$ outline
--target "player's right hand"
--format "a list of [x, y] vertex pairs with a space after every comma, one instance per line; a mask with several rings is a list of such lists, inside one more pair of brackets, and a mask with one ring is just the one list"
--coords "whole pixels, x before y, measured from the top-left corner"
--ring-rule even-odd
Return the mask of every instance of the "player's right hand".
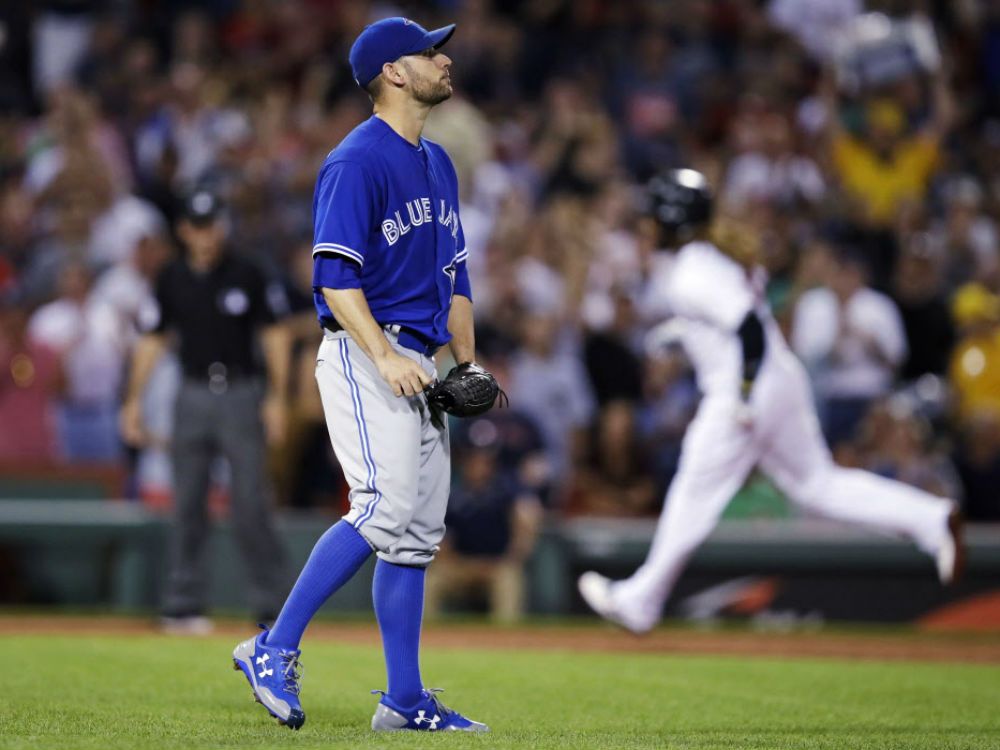
[[396, 396], [413, 396], [418, 394], [433, 380], [417, 362], [392, 350], [376, 363], [380, 374], [393, 391]]
[[140, 447], [146, 443], [147, 437], [142, 418], [141, 402], [137, 399], [126, 399], [119, 413], [119, 428], [123, 439], [126, 444], [135, 447]]

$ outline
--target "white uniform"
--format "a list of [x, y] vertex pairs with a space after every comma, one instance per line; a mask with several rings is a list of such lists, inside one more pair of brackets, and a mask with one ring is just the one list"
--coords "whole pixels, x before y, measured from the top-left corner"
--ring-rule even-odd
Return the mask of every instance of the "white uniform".
[[[682, 324], [681, 341], [694, 368], [704, 397], [685, 435], [679, 469], [672, 482], [647, 560], [631, 578], [613, 585], [614, 606], [637, 631], [653, 626], [688, 558], [713, 529], [725, 507], [756, 465], [793, 501], [818, 514], [906, 536], [931, 555], [949, 540], [948, 517], [954, 505], [949, 501], [864, 471], [842, 468], [835, 465], [819, 429], [805, 369], [790, 350], [763, 299], [763, 272], [752, 278], [745, 269], [708, 242], [692, 242], [680, 249], [667, 289], [668, 302]], [[738, 396], [742, 377], [742, 345], [736, 332], [749, 310], [755, 310], [766, 331], [766, 353], [751, 394], [748, 415]]]

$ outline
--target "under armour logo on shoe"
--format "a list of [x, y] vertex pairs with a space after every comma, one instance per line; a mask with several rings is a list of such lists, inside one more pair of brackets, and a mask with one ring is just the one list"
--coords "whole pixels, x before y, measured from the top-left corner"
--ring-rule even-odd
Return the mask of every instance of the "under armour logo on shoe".
[[261, 656], [256, 658], [256, 664], [264, 668], [258, 673], [258, 677], [262, 678], [264, 677], [273, 675], [273, 669], [268, 667], [267, 668], [267, 663], [270, 658], [269, 654], [266, 653]]
[[418, 710], [417, 718], [414, 719], [414, 724], [419, 725], [423, 722], [430, 724], [429, 729], [432, 730], [436, 730], [438, 722], [441, 720], [439, 715], [435, 714], [433, 719], [425, 717], [425, 710]]

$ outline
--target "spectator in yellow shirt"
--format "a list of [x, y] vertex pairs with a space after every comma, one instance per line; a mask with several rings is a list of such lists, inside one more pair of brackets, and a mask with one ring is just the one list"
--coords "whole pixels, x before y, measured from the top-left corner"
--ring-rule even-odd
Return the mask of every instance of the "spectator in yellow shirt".
[[955, 294], [952, 304], [952, 315], [961, 333], [961, 340], [952, 353], [949, 374], [956, 398], [957, 414], [962, 421], [977, 415], [991, 414], [1000, 418], [1000, 298], [978, 283], [969, 283], [960, 288]]
[[891, 226], [902, 205], [921, 201], [939, 160], [940, 144], [951, 121], [952, 103], [943, 81], [939, 75], [933, 81], [933, 112], [930, 122], [919, 131], [908, 133], [905, 113], [900, 103], [889, 97], [872, 98], [866, 105], [864, 121], [865, 129], [861, 137], [844, 130], [836, 104], [836, 96], [830, 89], [827, 93], [832, 166], [844, 192], [857, 209], [862, 224], [876, 228]]

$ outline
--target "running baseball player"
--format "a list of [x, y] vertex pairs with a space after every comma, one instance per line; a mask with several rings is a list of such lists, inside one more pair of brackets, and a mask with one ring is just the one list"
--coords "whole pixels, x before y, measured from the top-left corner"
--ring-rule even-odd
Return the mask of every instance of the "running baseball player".
[[663, 607], [687, 560], [712, 530], [729, 501], [756, 465], [791, 499], [818, 514], [906, 536], [935, 559], [940, 581], [950, 583], [960, 574], [963, 561], [960, 520], [955, 503], [868, 472], [836, 466], [821, 435], [805, 369], [789, 349], [763, 298], [763, 271], [754, 264], [739, 233], [713, 231], [711, 193], [703, 174], [687, 169], [670, 171], [654, 178], [649, 187], [650, 211], [668, 244], [680, 245], [665, 293], [675, 317], [671, 322], [694, 369], [703, 398], [684, 438], [679, 468], [670, 486], [646, 562], [628, 579], [614, 582], [592, 571], [582, 575], [577, 583], [582, 597], [595, 612], [635, 633], [645, 633], [659, 621]]
[[[373, 586], [373, 604], [382, 636], [388, 681], [371, 721], [372, 730], [488, 731], [488, 727], [444, 706], [435, 690], [424, 689], [418, 665], [425, 568], [433, 559], [443, 535], [450, 480], [448, 431], [438, 407], [462, 416], [491, 407], [496, 396], [496, 380], [474, 363], [473, 313], [455, 170], [444, 149], [420, 136], [429, 110], [451, 96], [450, 60], [440, 49], [454, 33], [454, 24], [429, 32], [411, 20], [395, 16], [367, 26], [353, 43], [349, 58], [356, 81], [374, 102], [374, 115], [354, 129], [327, 157], [319, 172], [314, 197], [314, 299], [324, 337], [318, 352], [316, 376], [334, 449], [350, 486], [351, 510], [319, 539], [272, 628], [239, 644], [233, 652], [234, 666], [243, 671], [257, 699], [281, 723], [297, 730], [306, 720], [299, 698], [299, 645], [306, 626], [320, 606], [358, 571], [374, 550], [377, 557]], [[435, 374], [434, 353], [447, 343], [458, 365], [430, 396]]]

